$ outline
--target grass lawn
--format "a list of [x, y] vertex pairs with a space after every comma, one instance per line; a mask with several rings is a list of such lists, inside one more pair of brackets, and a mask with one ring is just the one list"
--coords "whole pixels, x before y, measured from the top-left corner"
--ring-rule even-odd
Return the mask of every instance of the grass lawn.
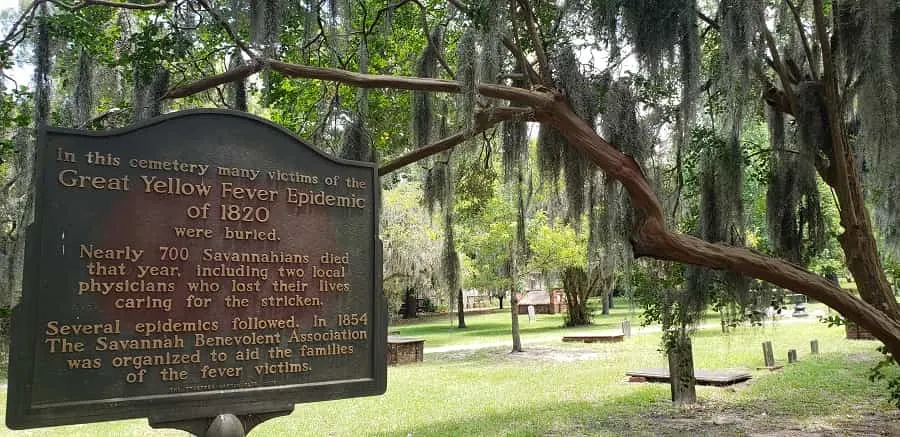
[[[427, 319], [421, 323], [389, 327], [389, 331], [397, 331], [402, 336], [421, 337], [426, 338], [426, 347], [433, 348], [454, 345], [469, 345], [479, 343], [495, 343], [502, 342], [511, 343], [511, 317], [508, 311], [466, 316], [467, 328], [462, 330], [456, 328], [456, 317], [455, 313], [450, 317], [431, 321]], [[537, 314], [535, 322], [529, 322], [526, 314], [519, 316], [521, 337], [528, 339], [544, 338], [551, 336], [557, 337], [562, 333], [618, 331], [623, 320], [630, 319], [635, 328], [639, 322], [626, 308], [615, 308], [608, 317], [595, 317], [593, 326], [581, 328], [563, 329], [565, 314], [548, 315], [544, 314]]]
[[[561, 316], [542, 316], [532, 325], [522, 316], [523, 338], [533, 340], [522, 354], [508, 354], [508, 346], [473, 348], [426, 355], [424, 363], [389, 368], [387, 393], [383, 396], [297, 405], [294, 414], [266, 422], [253, 431], [254, 436], [532, 436], [753, 435], [880, 435], [900, 435], [900, 412], [888, 404], [884, 386], [867, 381], [867, 370], [877, 361], [876, 342], [844, 340], [842, 328], [829, 328], [820, 323], [783, 323], [773, 326], [740, 328], [725, 336], [717, 328], [702, 330], [694, 337], [695, 365], [702, 369], [751, 368], [762, 365], [761, 341], [772, 340], [778, 361], [785, 361], [788, 348], [797, 349], [801, 361], [775, 373], [752, 370], [752, 381], [732, 388], [697, 387], [701, 405], [685, 409], [670, 406], [668, 385], [625, 382], [624, 371], [635, 368], [666, 366], [659, 349], [659, 333], [652, 332], [636, 335], [619, 344], [562, 344]], [[508, 342], [508, 314], [491, 314], [468, 317], [469, 330], [450, 329], [447, 321], [399, 327], [403, 335], [425, 336], [427, 345], [445, 346], [463, 343]], [[16, 432], [2, 431], [0, 435], [67, 436], [186, 435], [180, 432], [151, 430], [144, 419]], [[618, 309], [614, 315], [596, 320], [595, 330], [612, 330], [628, 313]], [[821, 356], [809, 356], [809, 340], [819, 339]]]

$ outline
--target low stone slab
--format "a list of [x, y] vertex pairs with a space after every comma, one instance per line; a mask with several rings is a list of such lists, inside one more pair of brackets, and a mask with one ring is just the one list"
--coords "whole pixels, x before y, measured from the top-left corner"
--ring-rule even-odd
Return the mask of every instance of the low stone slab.
[[[726, 386], [736, 384], [748, 380], [752, 377], [749, 373], [734, 371], [713, 371], [695, 370], [695, 377], [697, 385]], [[651, 382], [668, 383], [670, 378], [668, 369], [662, 368], [650, 368], [628, 371], [626, 373], [631, 379], [642, 378], [647, 382]]]
[[578, 342], [589, 343], [602, 342], [606, 343], [615, 342], [622, 342], [624, 339], [624, 334], [600, 334], [598, 335], [582, 335], [564, 336], [562, 340], [565, 342]]
[[387, 364], [394, 365], [408, 363], [423, 362], [425, 338], [392, 336], [388, 336], [387, 343]]

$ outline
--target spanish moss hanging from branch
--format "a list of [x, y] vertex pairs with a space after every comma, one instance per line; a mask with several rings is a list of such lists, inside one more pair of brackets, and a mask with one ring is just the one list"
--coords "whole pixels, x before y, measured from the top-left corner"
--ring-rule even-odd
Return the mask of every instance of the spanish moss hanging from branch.
[[694, 1], [686, 0], [634, 0], [621, 2], [622, 8], [622, 25], [623, 29], [636, 51], [642, 63], [654, 74], [658, 73], [663, 65], [664, 61], [671, 63], [674, 59], [675, 49], [686, 35], [686, 28], [683, 23], [689, 19], [695, 20]]
[[[420, 147], [430, 142], [433, 126], [433, 118], [432, 97], [431, 93], [414, 91], [412, 101], [412, 114], [411, 119], [414, 147]], [[442, 45], [443, 37], [441, 28], [437, 26], [432, 30], [425, 48], [417, 63], [417, 77], [432, 78], [436, 77], [437, 68]]]
[[278, 43], [280, 42], [282, 25], [281, 20], [285, 11], [284, 8], [283, 0], [250, 0], [251, 39], [254, 43], [262, 47], [263, 52], [266, 56], [273, 57], [277, 51]]
[[[237, 80], [229, 84], [227, 90], [228, 103], [232, 109], [246, 112], [248, 109], [246, 81], [242, 79], [241, 80]], [[229, 68], [232, 69], [236, 68], [243, 64], [241, 54], [237, 51], [230, 56]]]
[[610, 83], [609, 88], [604, 95], [603, 102], [603, 112], [601, 118], [601, 128], [604, 138], [624, 153], [632, 157], [640, 164], [645, 162], [650, 152], [649, 141], [647, 141], [647, 134], [639, 122], [637, 112], [637, 99], [632, 90], [630, 80], [623, 78]]
[[[723, 135], [711, 129], [695, 129], [692, 145], [699, 148], [701, 160], [699, 177], [700, 199], [698, 236], [707, 241], [723, 243], [734, 246], [744, 246], [743, 189], [743, 158], [740, 147], [740, 128], [734, 128]], [[719, 272], [705, 268], [688, 266], [685, 273], [687, 290], [692, 303], [684, 305], [690, 308], [701, 308], [708, 302], [720, 313], [723, 330], [743, 319], [744, 310], [753, 303], [749, 292], [749, 282], [742, 276], [727, 272]]]
[[35, 126], [40, 127], [47, 124], [50, 111], [50, 97], [51, 89], [49, 79], [51, 64], [50, 29], [50, 7], [46, 1], [40, 5], [36, 16], [37, 20], [37, 25], [35, 35], [35, 55], [34, 62], [35, 68], [34, 78], [35, 100]]
[[474, 28], [469, 27], [464, 32], [457, 44], [456, 57], [457, 55], [457, 69], [456, 78], [460, 85], [461, 91], [458, 97], [460, 118], [462, 122], [462, 126], [466, 131], [472, 127], [477, 94], [476, 88], [478, 65], [478, 59], [476, 45], [476, 32]]
[[447, 190], [449, 175], [449, 166], [447, 162], [437, 158], [431, 168], [427, 170], [423, 187], [423, 202], [431, 215], [437, 206], [443, 205], [448, 196]]
[[505, 32], [508, 21], [506, 15], [506, 2], [498, 0], [485, 1], [487, 20], [487, 24], [481, 28], [479, 39], [481, 44], [480, 57], [478, 64], [480, 68], [479, 81], [486, 83], [496, 83], [502, 67], [504, 49], [502, 48], [501, 37]]
[[133, 69], [134, 85], [132, 104], [132, 121], [136, 122], [149, 119], [160, 115], [163, 110], [163, 103], [162, 96], [167, 92], [169, 81], [169, 71], [161, 65], [157, 65], [151, 69], [146, 63], [142, 62], [136, 61]]
[[374, 157], [372, 151], [372, 139], [364, 124], [362, 117], [355, 115], [352, 122], [345, 128], [342, 138], [342, 144], [340, 154], [342, 158], [360, 161], [374, 162]]
[[502, 128], [502, 158], [504, 174], [504, 179], [507, 183], [512, 182], [517, 178], [517, 167], [524, 166], [528, 159], [527, 140], [527, 124], [523, 121], [504, 121]]
[[91, 57], [86, 50], [82, 50], [78, 59], [78, 68], [76, 76], [74, 97], [75, 115], [76, 126], [80, 126], [90, 120], [93, 107], [94, 97], [93, 62]]
[[606, 44], [611, 58], [616, 58], [620, 55], [619, 28], [619, 12], [622, 5], [629, 0], [589, 0], [589, 8], [591, 12], [591, 22], [593, 33], [597, 40]]
[[721, 40], [720, 53], [722, 73], [719, 85], [725, 92], [727, 103], [727, 111], [731, 112], [730, 119], [739, 121], [738, 112], [750, 99], [755, 98], [749, 88], [750, 81], [749, 74], [752, 70], [752, 60], [762, 58], [755, 44], [756, 36], [764, 22], [765, 0], [722, 0], [720, 4], [720, 32]]
[[853, 43], [850, 53], [855, 56], [852, 60], [861, 72], [857, 104], [858, 116], [860, 123], [859, 147], [862, 151], [870, 174], [865, 175], [874, 201], [874, 220], [886, 249], [895, 257], [900, 258], [900, 232], [897, 225], [900, 221], [900, 201], [896, 194], [900, 189], [900, 153], [897, 153], [896, 143], [900, 135], [900, 68], [897, 61], [897, 54], [900, 48], [900, 5], [890, 0], [873, 0], [865, 2], [865, 6], [858, 5], [852, 6], [860, 31], [859, 35], [847, 36]]
[[[553, 58], [554, 68], [557, 74], [556, 86], [565, 92], [572, 107], [578, 116], [590, 126], [594, 126], [599, 108], [599, 99], [596, 85], [583, 75], [580, 63], [572, 47], [567, 45], [562, 47], [557, 55]], [[564, 169], [566, 198], [568, 202], [567, 221], [574, 223], [578, 223], [586, 207], [586, 193], [585, 186], [589, 178], [589, 171], [588, 160], [581, 151], [574, 147], [564, 146], [562, 150], [561, 162]]]
[[770, 145], [772, 149], [769, 161], [769, 170], [766, 203], [766, 214], [768, 234], [771, 247], [775, 255], [796, 263], [800, 263], [800, 248], [802, 241], [801, 233], [797, 226], [796, 211], [799, 195], [796, 170], [797, 153], [787, 148], [785, 136], [785, 120], [782, 112], [767, 107]]

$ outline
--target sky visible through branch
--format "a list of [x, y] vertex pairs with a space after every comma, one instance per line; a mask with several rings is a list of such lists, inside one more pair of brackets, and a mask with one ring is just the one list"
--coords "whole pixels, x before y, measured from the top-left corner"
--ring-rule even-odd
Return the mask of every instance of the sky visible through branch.
[[[30, 65], [21, 65], [15, 64], [13, 68], [4, 72], [7, 75], [21, 85], [24, 85], [30, 83], [32, 71]], [[9, 14], [15, 18], [20, 14], [19, 0], [0, 0], [0, 13], [5, 14]], [[0, 24], [0, 34], [5, 35], [9, 30], [12, 25], [12, 21]]]

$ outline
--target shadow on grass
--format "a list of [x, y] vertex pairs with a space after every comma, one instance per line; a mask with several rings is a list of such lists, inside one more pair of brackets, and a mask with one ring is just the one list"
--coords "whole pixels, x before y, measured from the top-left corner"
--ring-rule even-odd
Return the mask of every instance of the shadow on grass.
[[674, 407], [668, 400], [668, 384], [645, 384], [593, 401], [582, 400], [534, 405], [523, 399], [523, 407], [494, 411], [486, 404], [484, 413], [448, 420], [429, 421], [424, 417], [416, 418], [416, 426], [372, 434], [382, 436], [550, 436], [703, 436], [796, 435], [800, 436], [825, 435], [900, 435], [900, 411], [886, 404], [884, 387], [866, 381], [866, 358], [859, 356], [860, 362], [848, 367], [847, 356], [834, 354], [817, 358], [785, 369], [783, 373], [766, 374], [736, 388], [700, 387], [699, 392], [700, 404], [689, 408]]
[[[392, 327], [404, 335], [418, 335], [423, 336], [448, 334], [473, 337], [480, 336], [490, 337], [495, 336], [508, 336], [511, 328], [509, 321], [489, 321], [475, 319], [467, 322], [467, 327], [463, 329], [458, 329], [454, 326], [434, 324], [411, 325]], [[557, 330], [576, 329], [603, 329], [618, 328], [620, 319], [604, 318], [596, 318], [591, 325], [567, 327], [563, 318], [559, 318], [558, 323], [543, 321], [537, 322], [544, 326], [529, 326], [527, 320], [520, 320], [522, 333], [543, 333]]]
[[597, 436], [610, 435], [614, 436], [739, 435], [734, 427], [718, 427], [714, 433], [705, 434], [696, 431], [701, 430], [701, 423], [690, 427], [682, 427], [669, 434], [644, 418], [661, 410], [674, 410], [662, 396], [659, 387], [647, 385], [624, 395], [615, 396], [594, 402], [588, 401], [567, 402], [545, 405], [536, 405], [499, 412], [484, 411], [485, 413], [452, 420], [428, 422], [426, 418], [413, 427], [385, 433], [377, 433], [372, 435], [389, 437], [452, 436]]

